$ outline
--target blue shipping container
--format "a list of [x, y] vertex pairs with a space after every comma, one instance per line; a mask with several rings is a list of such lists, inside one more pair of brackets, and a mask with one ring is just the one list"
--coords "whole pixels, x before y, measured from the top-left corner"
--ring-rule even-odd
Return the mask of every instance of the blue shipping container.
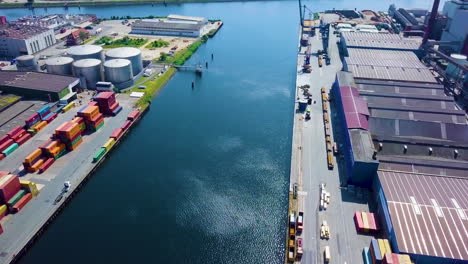
[[122, 110], [122, 106], [119, 106], [115, 111], [114, 109], [113, 116], [115, 116]]
[[372, 250], [374, 254], [375, 258], [377, 262], [377, 263], [381, 263], [383, 258], [380, 252], [380, 250], [378, 242], [376, 239], [372, 238], [370, 246], [372, 247]]
[[366, 247], [363, 250], [362, 254], [363, 258], [363, 260], [364, 264], [372, 264], [372, 262], [369, 249], [370, 248]]
[[46, 105], [48, 106], [45, 106], [36, 112], [40, 115], [43, 116], [46, 112], [50, 111], [51, 107], [50, 109], [50, 106]]

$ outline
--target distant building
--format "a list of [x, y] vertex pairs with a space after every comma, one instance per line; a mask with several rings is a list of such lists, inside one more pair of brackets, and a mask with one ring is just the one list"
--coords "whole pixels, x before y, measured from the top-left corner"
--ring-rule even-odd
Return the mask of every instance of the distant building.
[[343, 48], [345, 55], [347, 55], [347, 49], [350, 48], [380, 49], [385, 50], [392, 50], [411, 51], [416, 52], [419, 48], [421, 44], [421, 38], [404, 38], [397, 34], [378, 33], [358, 32], [341, 32], [341, 44]]
[[0, 16], [0, 24], [6, 24], [7, 22], [7, 20], [5, 16]]
[[0, 25], [0, 57], [6, 57], [10, 58], [22, 55], [29, 55], [37, 53], [37, 52], [55, 44], [56, 40], [53, 30], [35, 26], [20, 25], [8, 23], [6, 24]]
[[200, 37], [206, 33], [206, 26], [208, 22], [206, 19], [207, 18], [186, 16], [174, 15], [170, 15], [165, 19], [144, 19], [135, 21], [132, 25], [132, 34], [164, 35], [170, 36], [193, 37]]
[[56, 101], [73, 92], [73, 90], [79, 87], [79, 79], [74, 77], [34, 72], [3, 71], [0, 71], [0, 90], [7, 93], [10, 93], [32, 98], [38, 98], [48, 100]]
[[443, 8], [443, 15], [447, 16], [448, 19], [446, 27], [442, 35], [442, 41], [453, 41], [457, 43], [446, 45], [442, 45], [446, 48], [450, 49], [451, 52], [458, 53], [463, 53], [464, 55], [468, 55], [468, 1], [454, 0], [446, 2]]
[[[88, 38], [90, 34], [88, 30], [84, 29], [81, 28], [72, 32], [72, 33], [67, 36], [67, 46], [71, 46], [83, 44], [84, 40]], [[81, 36], [83, 34], [87, 35], [86, 36], [86, 38], [82, 39]]]

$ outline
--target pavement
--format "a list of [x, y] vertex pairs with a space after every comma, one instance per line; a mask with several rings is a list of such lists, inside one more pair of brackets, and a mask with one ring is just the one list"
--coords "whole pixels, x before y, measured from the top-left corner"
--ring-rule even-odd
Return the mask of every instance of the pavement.
[[[320, 89], [324, 87], [328, 94], [336, 77], [336, 73], [342, 69], [342, 65], [339, 55], [336, 36], [331, 33], [328, 43], [328, 53], [331, 60], [331, 65], [323, 64], [323, 68], [318, 66], [318, 59], [317, 50], [322, 50], [323, 46], [321, 34], [317, 28], [316, 34], [310, 41], [312, 49], [311, 63], [312, 73], [301, 73], [302, 67], [304, 61], [306, 48], [301, 47], [298, 55], [296, 88], [296, 99], [303, 99], [302, 90], [297, 87], [308, 84], [314, 102], [310, 105], [311, 111], [311, 119], [307, 121], [304, 119], [305, 113], [296, 111], [298, 107], [297, 101], [295, 106], [290, 187], [291, 191], [295, 182], [299, 186], [297, 205], [299, 211], [304, 211], [304, 230], [302, 234], [304, 253], [302, 259], [296, 263], [325, 263], [323, 253], [325, 246], [329, 246], [331, 254], [331, 263], [343, 263], [347, 264], [362, 263], [361, 253], [363, 248], [369, 244], [370, 236], [357, 234], [354, 226], [353, 215], [356, 210], [369, 211], [367, 200], [368, 194], [363, 190], [358, 195], [348, 191], [346, 187], [341, 187], [338, 167], [335, 162], [334, 170], [329, 170], [327, 164], [327, 155], [321, 95]], [[319, 187], [320, 183], [326, 184], [326, 190], [331, 193], [331, 202], [326, 211], [319, 211]], [[319, 234], [319, 227], [323, 220], [327, 221], [330, 229], [331, 236], [329, 240], [321, 240]], [[333, 123], [330, 128], [333, 132]]]
[[[51, 217], [66, 199], [83, 180], [95, 165], [92, 161], [92, 157], [97, 151], [108, 139], [110, 134], [124, 123], [128, 114], [132, 111], [135, 100], [127, 95], [119, 94], [116, 99], [124, 109], [115, 117], [106, 117], [104, 125], [101, 129], [94, 133], [83, 136], [83, 143], [74, 151], [68, 153], [59, 159], [43, 174], [27, 173], [23, 175], [22, 168], [22, 160], [50, 137], [56, 128], [66, 121], [70, 121], [81, 107], [78, 106], [67, 112], [59, 115], [55, 120], [17, 150], [0, 162], [2, 170], [7, 170], [21, 175], [21, 179], [29, 180], [36, 182], [40, 191], [39, 195], [32, 200], [17, 214], [9, 215], [1, 220], [4, 232], [0, 237], [0, 263], [10, 263], [11, 261]], [[65, 181], [70, 181], [71, 185], [70, 190], [58, 204], [54, 205], [54, 201], [61, 191]], [[85, 98], [82, 102], [88, 102], [90, 95], [83, 94]]]

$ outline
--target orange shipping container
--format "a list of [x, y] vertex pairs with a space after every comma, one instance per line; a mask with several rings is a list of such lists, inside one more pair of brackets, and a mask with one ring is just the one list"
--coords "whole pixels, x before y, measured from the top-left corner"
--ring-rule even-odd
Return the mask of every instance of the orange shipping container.
[[50, 153], [52, 150], [53, 149], [58, 146], [61, 142], [62, 141], [57, 140], [53, 140], [52, 142], [45, 147], [46, 151]]
[[42, 154], [42, 150], [41, 149], [37, 149], [34, 151], [29, 155], [25, 158], [25, 162], [30, 163], [33, 161]]
[[69, 122], [64, 122], [64, 123], [60, 125], [60, 126], [56, 128], [55, 133], [58, 134], [60, 130], [61, 131], [68, 123]]
[[41, 165], [45, 162], [47, 158], [42, 158], [40, 159], [31, 166], [31, 168], [35, 171], [37, 171]]
[[100, 113], [99, 111], [99, 107], [97, 106], [88, 106], [88, 107], [81, 111], [80, 114], [81, 115], [82, 115], [88, 119], [92, 119], [93, 118]]

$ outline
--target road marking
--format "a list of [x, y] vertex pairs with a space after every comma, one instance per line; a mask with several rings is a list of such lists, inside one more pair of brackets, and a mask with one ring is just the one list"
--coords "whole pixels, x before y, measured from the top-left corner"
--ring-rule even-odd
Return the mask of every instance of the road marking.
[[298, 193], [297, 191], [298, 195], [305, 196], [307, 196], [308, 193], [305, 191], [298, 191]]

